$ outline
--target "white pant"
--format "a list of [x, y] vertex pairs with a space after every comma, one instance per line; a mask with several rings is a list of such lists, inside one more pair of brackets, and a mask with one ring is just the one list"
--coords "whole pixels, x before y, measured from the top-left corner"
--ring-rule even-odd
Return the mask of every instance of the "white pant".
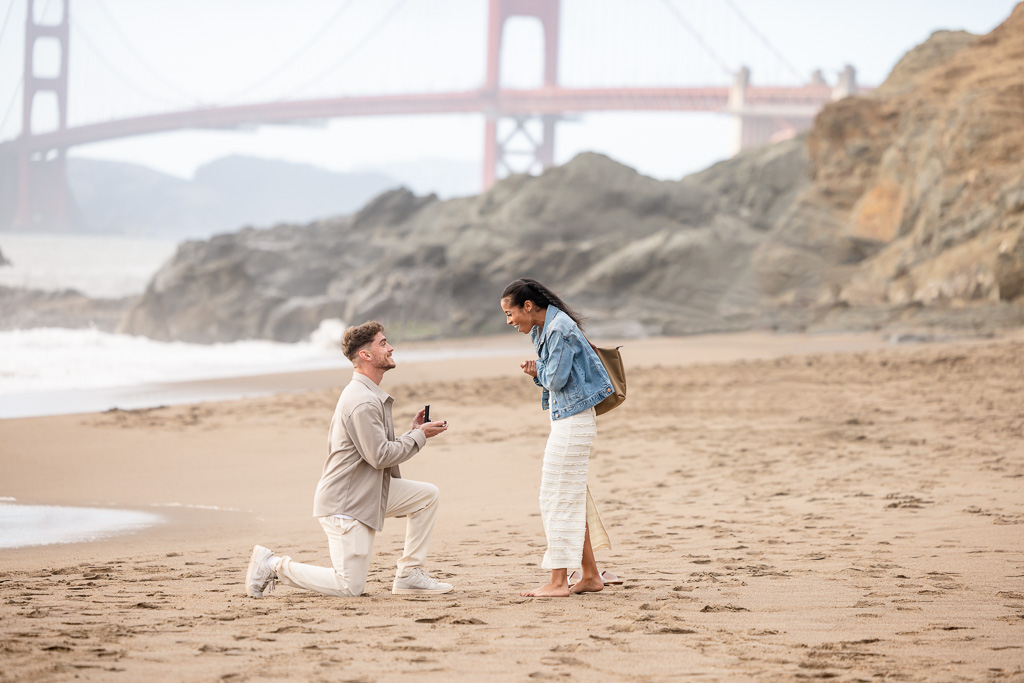
[[[322, 567], [294, 562], [287, 556], [273, 558], [270, 564], [283, 584], [332, 596], [357, 596], [362, 594], [365, 587], [376, 531], [362, 522], [330, 516], [318, 518], [328, 537], [333, 568]], [[423, 566], [438, 508], [439, 490], [435, 485], [398, 478], [391, 478], [385, 517], [397, 517], [408, 516], [404, 552], [397, 564], [397, 575], [402, 576], [409, 570]]]

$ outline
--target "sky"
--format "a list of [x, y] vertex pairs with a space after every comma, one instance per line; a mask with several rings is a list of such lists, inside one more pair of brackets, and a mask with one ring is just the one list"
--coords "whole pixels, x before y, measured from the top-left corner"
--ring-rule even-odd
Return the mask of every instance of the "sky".
[[[70, 0], [71, 25], [68, 109], [70, 125], [208, 106], [336, 96], [472, 90], [484, 82], [488, 0]], [[846, 64], [855, 66], [861, 84], [878, 85], [904, 53], [939, 29], [961, 29], [983, 35], [1005, 20], [1016, 3], [1012, 0], [860, 0], [856, 3], [831, 0], [562, 0], [558, 80], [568, 87], [727, 85], [741, 64], [751, 68], [753, 85], [798, 85], [819, 68], [831, 84]], [[485, 123], [478, 114], [338, 120], [244, 130], [184, 131], [105, 142], [71, 149], [70, 156], [133, 162], [187, 179], [202, 164], [231, 153], [279, 159], [343, 171], [430, 160], [481, 163]], [[564, 163], [583, 151], [598, 151], [656, 178], [676, 179], [732, 154], [732, 124], [728, 116], [708, 113], [637, 113], [588, 113], [558, 123], [555, 163]], [[21, 86], [26, 0], [0, 0], [0, 141], [21, 134]], [[521, 17], [506, 24], [501, 68], [504, 88], [527, 88], [541, 85], [543, 40], [538, 23]], [[39, 44], [36, 51], [37, 74], [54, 73], [59, 55], [53, 44]], [[36, 14], [43, 22], [59, 19], [61, 0], [35, 0]], [[42, 102], [32, 128], [39, 132], [55, 125], [52, 103]]]

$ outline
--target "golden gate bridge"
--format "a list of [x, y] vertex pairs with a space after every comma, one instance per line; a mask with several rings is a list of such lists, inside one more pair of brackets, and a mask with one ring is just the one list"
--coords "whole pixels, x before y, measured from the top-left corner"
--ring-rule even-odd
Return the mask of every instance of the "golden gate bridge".
[[[487, 190], [501, 175], [516, 171], [513, 155], [526, 155], [526, 171], [544, 170], [553, 165], [555, 137], [559, 119], [588, 112], [639, 111], [714, 112], [731, 116], [735, 122], [734, 151], [793, 135], [808, 127], [823, 104], [858, 91], [854, 70], [847, 65], [835, 85], [829, 85], [818, 71], [798, 86], [752, 86], [748, 67], [731, 68], [671, 0], [661, 0], [690, 42], [731, 76], [731, 84], [677, 87], [566, 87], [559, 78], [562, 0], [487, 0], [485, 77], [479, 87], [459, 91], [350, 96], [324, 96], [253, 103], [217, 105], [68, 125], [69, 46], [73, 24], [71, 0], [56, 0], [61, 9], [58, 21], [40, 21], [35, 0], [27, 0], [24, 34], [24, 67], [20, 84], [22, 128], [18, 137], [0, 143], [0, 206], [13, 206], [13, 213], [6, 221], [15, 229], [71, 229], [72, 215], [66, 172], [67, 150], [79, 145], [185, 129], [217, 129], [353, 117], [441, 114], [478, 114], [484, 117], [482, 184]], [[542, 31], [543, 81], [539, 88], [513, 89], [502, 85], [502, 46], [507, 22], [524, 17], [538, 22]], [[792, 71], [790, 64], [730, 0], [723, 0], [735, 14], [736, 21]], [[36, 65], [36, 47], [46, 41], [60, 53], [55, 73], [41, 74]], [[56, 105], [55, 125], [44, 131], [33, 125], [43, 98]], [[406, 2], [399, 0], [374, 30], [378, 31]], [[82, 29], [79, 38], [89, 40]]]

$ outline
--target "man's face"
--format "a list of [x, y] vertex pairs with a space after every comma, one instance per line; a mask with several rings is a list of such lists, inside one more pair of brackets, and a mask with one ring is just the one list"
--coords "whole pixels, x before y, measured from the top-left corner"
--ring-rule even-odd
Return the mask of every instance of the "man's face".
[[383, 332], [378, 332], [371, 343], [367, 347], [360, 351], [360, 353], [368, 353], [370, 357], [368, 361], [364, 356], [364, 363], [368, 363], [371, 367], [385, 371], [396, 367], [396, 364], [392, 357], [394, 349], [388, 342]]

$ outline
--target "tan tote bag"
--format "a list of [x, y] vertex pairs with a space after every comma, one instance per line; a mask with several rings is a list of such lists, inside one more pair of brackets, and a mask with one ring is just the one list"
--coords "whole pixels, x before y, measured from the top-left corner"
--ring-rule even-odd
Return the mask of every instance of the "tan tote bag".
[[626, 375], [620, 352], [621, 346], [609, 348], [601, 348], [591, 344], [601, 361], [610, 377], [613, 390], [611, 394], [594, 407], [597, 415], [601, 415], [620, 405], [626, 399]]

